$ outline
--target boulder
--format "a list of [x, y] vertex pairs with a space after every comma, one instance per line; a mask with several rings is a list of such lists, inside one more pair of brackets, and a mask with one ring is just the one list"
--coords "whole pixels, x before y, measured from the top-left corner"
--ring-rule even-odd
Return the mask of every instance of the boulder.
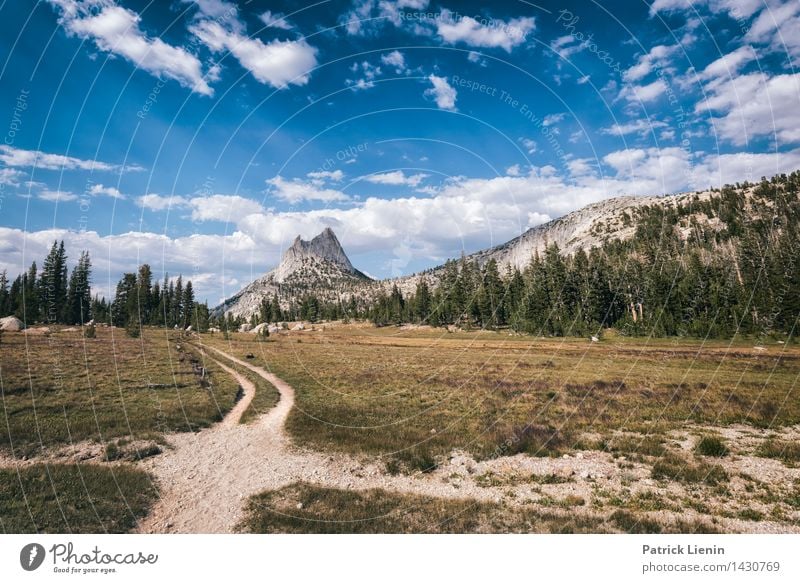
[[250, 330], [250, 333], [255, 334], [261, 334], [262, 332], [265, 328], [271, 333], [269, 329], [269, 325], [266, 323], [262, 323], [257, 325]]
[[0, 319], [0, 330], [7, 331], [19, 331], [25, 329], [25, 324], [19, 319], [14, 316], [8, 316]]
[[249, 323], [242, 323], [239, 328], [239, 332], [249, 332], [251, 329], [251, 327]]
[[270, 325], [268, 328], [269, 333], [271, 334], [275, 334], [279, 332], [280, 330], [280, 328], [278, 326], [274, 325]]
[[305, 326], [301, 323], [299, 323], [292, 327], [293, 332], [294, 331], [301, 331], [305, 330]]

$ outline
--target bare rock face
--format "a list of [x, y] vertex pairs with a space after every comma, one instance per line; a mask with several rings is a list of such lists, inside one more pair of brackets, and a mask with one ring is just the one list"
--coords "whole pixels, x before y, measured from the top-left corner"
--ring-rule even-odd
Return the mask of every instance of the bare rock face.
[[274, 280], [279, 283], [283, 283], [295, 273], [303, 269], [311, 263], [321, 263], [326, 262], [339, 268], [343, 273], [360, 274], [352, 265], [345, 253], [332, 229], [328, 226], [318, 235], [309, 241], [305, 241], [298, 235], [292, 245], [284, 253], [280, 264], [275, 271]]
[[296, 300], [306, 292], [312, 293], [323, 300], [334, 301], [352, 292], [355, 288], [371, 282], [369, 278], [353, 267], [332, 229], [327, 228], [308, 242], [298, 236], [290, 247], [284, 251], [280, 264], [274, 269], [250, 284], [215, 309], [213, 313], [248, 317], [259, 311], [261, 302], [264, 298], [277, 295], [283, 308], [287, 307], [290, 301]]

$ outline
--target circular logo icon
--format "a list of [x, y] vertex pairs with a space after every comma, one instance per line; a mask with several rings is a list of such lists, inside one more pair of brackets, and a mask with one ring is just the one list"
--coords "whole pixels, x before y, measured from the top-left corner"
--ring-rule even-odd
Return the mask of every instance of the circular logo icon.
[[45, 558], [45, 550], [43, 546], [37, 543], [30, 543], [23, 547], [20, 553], [20, 563], [23, 569], [27, 571], [33, 571], [41, 566]]

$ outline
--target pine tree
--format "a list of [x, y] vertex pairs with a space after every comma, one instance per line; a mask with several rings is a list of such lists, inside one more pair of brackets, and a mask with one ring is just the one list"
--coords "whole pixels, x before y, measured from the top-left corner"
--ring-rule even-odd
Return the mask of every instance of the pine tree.
[[69, 282], [67, 298], [66, 323], [71, 324], [83, 324], [91, 319], [90, 311], [91, 307], [91, 263], [88, 251], [82, 252], [77, 265], [73, 269]]

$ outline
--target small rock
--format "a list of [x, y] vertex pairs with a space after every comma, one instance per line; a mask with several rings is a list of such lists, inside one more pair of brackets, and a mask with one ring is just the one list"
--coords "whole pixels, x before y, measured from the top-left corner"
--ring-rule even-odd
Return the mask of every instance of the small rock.
[[584, 458], [584, 454], [580, 452], [579, 452], [574, 456], [578, 459], [582, 459]]
[[297, 509], [300, 510], [303, 508], [303, 504], [302, 502], [298, 502], [296, 506]]
[[570, 456], [567, 454], [563, 454], [562, 458], [565, 459], [570, 459]]

